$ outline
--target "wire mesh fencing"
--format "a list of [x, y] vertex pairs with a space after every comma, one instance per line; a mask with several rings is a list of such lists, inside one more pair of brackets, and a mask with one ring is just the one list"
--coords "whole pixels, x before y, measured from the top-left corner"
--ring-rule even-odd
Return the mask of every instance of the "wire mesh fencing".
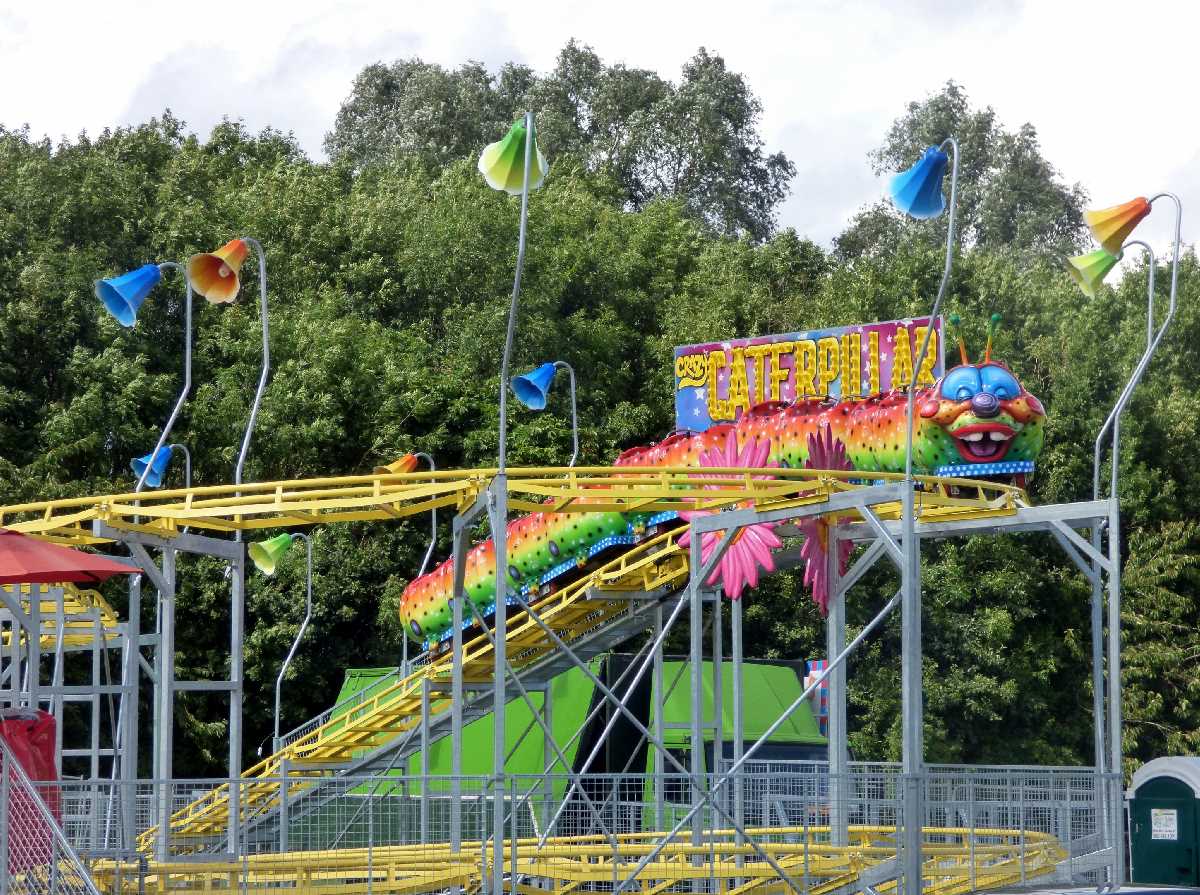
[[[237, 780], [221, 800], [198, 798], [229, 781], [64, 782], [59, 787], [66, 833], [107, 891], [148, 892], [236, 885], [244, 889], [341, 884], [373, 892], [430, 892], [501, 885], [556, 891], [568, 887], [615, 892], [630, 888], [718, 892], [767, 878], [779, 892], [834, 884], [838, 878], [875, 887], [898, 875], [905, 781], [897, 765], [855, 763], [845, 775], [831, 775], [821, 762], [753, 763], [735, 775], [629, 774], [431, 777], [396, 774]], [[1085, 769], [934, 766], [924, 774], [922, 848], [927, 886], [961, 891], [1031, 883], [1102, 883], [1111, 865], [1113, 829], [1119, 829], [1120, 782]]]
[[57, 791], [53, 785], [34, 786], [6, 742], [0, 737], [0, 893], [16, 895], [96, 895], [97, 891], [85, 868], [59, 826], [57, 814], [61, 810]]

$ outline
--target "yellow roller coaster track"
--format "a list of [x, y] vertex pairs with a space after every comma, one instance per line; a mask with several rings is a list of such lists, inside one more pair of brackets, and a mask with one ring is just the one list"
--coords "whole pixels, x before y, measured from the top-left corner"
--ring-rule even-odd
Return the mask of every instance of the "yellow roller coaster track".
[[[38, 593], [38, 606], [40, 617], [40, 632], [39, 642], [41, 652], [53, 652], [57, 647], [60, 633], [63, 647], [69, 649], [91, 646], [98, 636], [109, 643], [120, 636], [117, 613], [98, 591], [81, 589], [68, 583], [51, 587], [62, 588], [62, 611], [60, 631], [59, 601], [52, 591], [43, 586]], [[27, 615], [31, 614], [33, 591], [28, 585], [19, 585], [20, 606]], [[9, 646], [12, 635], [11, 630], [5, 630], [0, 639], [5, 647]], [[20, 639], [23, 646], [26, 636], [22, 632]]]
[[[331, 522], [398, 519], [443, 507], [467, 508], [489, 485], [497, 473], [495, 469], [360, 475], [69, 498], [0, 507], [0, 526], [63, 543], [93, 544], [111, 540], [93, 535], [91, 523], [98, 520], [112, 527], [170, 537], [185, 528], [215, 532], [306, 526]], [[866, 483], [861, 472], [773, 468], [766, 477], [761, 470], [732, 468], [550, 467], [507, 470], [509, 508], [515, 512], [656, 512], [672, 510], [719, 509], [741, 504], [767, 510], [821, 503], [836, 494], [904, 479], [896, 473], [870, 473]], [[924, 521], [1009, 514], [1024, 496], [1018, 488], [974, 480], [919, 477], [918, 513]], [[899, 502], [877, 507], [881, 517], [898, 518]]]
[[[492, 856], [492, 843], [473, 841], [454, 851], [444, 843], [252, 855], [232, 862], [220, 861], [151, 863], [144, 867], [96, 860], [89, 868], [101, 892], [116, 892], [136, 877], [148, 895], [206, 893], [216, 889], [251, 891], [285, 888], [290, 892], [311, 893], [332, 891], [384, 895], [420, 895], [462, 887], [466, 893], [482, 892]], [[998, 829], [926, 828], [923, 855], [924, 892], [947, 895], [1017, 885], [1049, 874], [1068, 856], [1056, 838], [1046, 833]], [[505, 882], [505, 890], [523, 895], [564, 895], [579, 891], [606, 890], [629, 875], [665, 834], [647, 831], [633, 834], [550, 838], [543, 844], [533, 837], [505, 843], [505, 868], [516, 868]], [[850, 826], [847, 846], [830, 845], [828, 826], [750, 829], [750, 836], [810, 895], [849, 891], [864, 872], [876, 867], [872, 888], [881, 893], [897, 892], [895, 874], [884, 865], [896, 855], [894, 827]], [[792, 887], [730, 830], [706, 832], [703, 845], [691, 845], [686, 833], [669, 842], [628, 887], [636, 895], [656, 895], [689, 880], [713, 880], [711, 891], [729, 895], [788, 895]]]
[[[423, 512], [434, 506], [468, 507], [490, 484], [495, 470], [362, 476], [161, 492], [135, 506], [134, 495], [60, 501], [0, 508], [0, 520], [7, 526], [44, 536], [89, 540], [85, 523], [100, 518], [111, 525], [168, 535], [181, 525], [222, 529], [294, 526], [346, 520], [396, 518]], [[847, 472], [774, 469], [770, 480], [744, 469], [643, 469], [642, 468], [522, 469], [509, 471], [510, 506], [519, 511], [594, 512], [602, 510], [632, 512], [747, 506], [766, 511], [820, 504], [834, 496], [868, 486]], [[297, 778], [290, 791], [303, 789], [329, 768], [387, 744], [419, 724], [424, 679], [438, 683], [428, 703], [431, 717], [449, 710], [450, 655], [444, 652], [408, 676], [378, 690], [360, 704], [314, 728], [244, 772], [240, 796], [240, 819], [255, 817], [277, 804], [281, 787], [270, 779], [286, 774]], [[669, 532], [647, 540], [535, 604], [541, 620], [568, 644], [628, 611], [629, 602], [610, 598], [618, 594], [682, 587], [688, 576], [688, 557]], [[924, 521], [1009, 515], [1025, 497], [1019, 489], [985, 482], [920, 477], [917, 512]], [[229, 790], [224, 784], [176, 812], [170, 822], [172, 839], [219, 836], [228, 827]], [[548, 634], [524, 612], [514, 612], [507, 625], [507, 655], [515, 671], [531, 666], [557, 648]], [[485, 634], [463, 643], [463, 677], [466, 682], [491, 682], [494, 650]], [[894, 500], [872, 506], [880, 518], [898, 518], [901, 506]], [[139, 837], [139, 847], [149, 851], [158, 831], [152, 827]], [[902, 476], [878, 474], [869, 483], [898, 481]], [[851, 519], [858, 511], [842, 510], [839, 514]]]

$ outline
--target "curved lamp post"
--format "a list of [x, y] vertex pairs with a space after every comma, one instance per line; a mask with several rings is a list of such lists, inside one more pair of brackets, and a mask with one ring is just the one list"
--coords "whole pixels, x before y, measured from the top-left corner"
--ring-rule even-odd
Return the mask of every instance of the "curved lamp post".
[[[241, 484], [244, 466], [252, 434], [269, 376], [270, 362], [266, 256], [262, 245], [256, 239], [244, 236], [231, 240], [215, 252], [194, 255], [188, 262], [188, 272], [197, 292], [214, 304], [230, 303], [235, 300], [240, 290], [239, 270], [251, 247], [258, 258], [260, 297], [260, 313], [262, 325], [262, 366], [255, 395], [235, 466], [234, 484]], [[241, 531], [235, 534], [235, 540], [241, 540]]]
[[575, 466], [579, 451], [579, 434], [576, 395], [576, 378], [572, 367], [564, 361], [546, 362], [530, 372], [514, 377], [511, 383], [514, 394], [529, 409], [539, 411], [546, 407], [548, 396], [557, 369], [565, 369], [569, 375], [573, 439], [573, 451], [569, 466]]
[[[425, 452], [417, 452], [406, 455], [390, 464], [375, 467], [374, 472], [380, 475], [408, 473], [414, 470], [419, 460], [424, 460], [428, 465], [431, 472], [435, 472], [437, 468], [432, 456]], [[436, 544], [437, 532], [437, 510], [436, 506], [431, 509], [431, 533], [430, 542], [426, 550], [419, 570], [416, 577], [419, 578], [424, 575], [432, 556]], [[406, 633], [402, 640], [402, 676], [408, 676], [408, 637]]]
[[[157, 264], [148, 264], [136, 270], [118, 277], [96, 280], [95, 293], [112, 316], [123, 326], [131, 328], [135, 325], [137, 312], [149, 293], [160, 280], [165, 270], [175, 270], [183, 274], [186, 294], [184, 340], [184, 384], [171, 413], [161, 432], [154, 449], [148, 456], [155, 459], [163, 447], [181, 410], [189, 395], [192, 382], [192, 349], [193, 289], [191, 277], [183, 265], [175, 262], [164, 262]], [[139, 476], [135, 491], [139, 492], [146, 486], [148, 477], [154, 464], [148, 462]]]
[[285, 533], [264, 541], [252, 543], [248, 548], [249, 556], [259, 571], [268, 576], [273, 576], [278, 563], [296, 539], [302, 539], [306, 545], [306, 610], [302, 623], [281, 667], [275, 685], [273, 736], [273, 753], [280, 749], [281, 688], [284, 677], [312, 618], [312, 542], [310, 536], [302, 533]]
[[902, 498], [902, 541], [903, 555], [902, 588], [902, 750], [904, 785], [903, 814], [904, 826], [901, 871], [905, 893], [919, 893], [922, 887], [923, 797], [924, 772], [923, 753], [923, 694], [919, 548], [915, 531], [915, 482], [913, 478], [913, 418], [916, 387], [947, 285], [952, 265], [959, 157], [958, 145], [954, 138], [948, 138], [936, 147], [931, 146], [911, 169], [895, 176], [890, 183], [891, 196], [896, 207], [912, 217], [925, 220], [940, 215], [947, 205], [941, 187], [949, 158], [945, 150], [950, 149], [953, 155], [944, 270], [930, 315], [930, 321], [913, 365], [912, 380], [908, 385], [905, 448], [905, 477]]
[[[1125, 879], [1125, 839], [1117, 825], [1122, 814], [1120, 792], [1123, 781], [1122, 705], [1120, 652], [1121, 572], [1120, 566], [1119, 469], [1119, 420], [1149, 364], [1175, 314], [1181, 234], [1182, 203], [1174, 193], [1162, 192], [1149, 198], [1139, 197], [1114, 207], [1084, 213], [1084, 218], [1094, 238], [1101, 243], [1101, 249], [1069, 260], [1073, 276], [1088, 295], [1094, 295], [1095, 287], [1119, 259], [1123, 247], [1138, 245], [1148, 253], [1147, 346], [1097, 436], [1094, 450], [1093, 493], [1098, 500], [1100, 491], [1100, 470], [1104, 437], [1111, 430], [1112, 466], [1110, 476], [1108, 551], [1109, 564], [1107, 613], [1108, 629], [1108, 770], [1114, 777], [1109, 818], [1113, 825], [1114, 869], [1113, 885], [1119, 887]], [[1151, 213], [1154, 202], [1163, 198], [1172, 200], [1176, 210], [1168, 311], [1160, 327], [1154, 328], [1154, 282], [1156, 262], [1151, 247], [1139, 240], [1125, 242], [1138, 224]], [[1099, 584], [1093, 590], [1093, 653], [1096, 726], [1097, 770], [1104, 774], [1103, 686], [1099, 673], [1101, 613]], [[1091, 259], [1097, 273], [1089, 282], [1083, 282], [1079, 272], [1084, 258]], [[1092, 544], [1099, 551], [1100, 531], [1093, 531]]]
[[[501, 370], [499, 447], [498, 456], [500, 475], [505, 474], [507, 453], [506, 401], [508, 372], [516, 326], [517, 310], [526, 245], [529, 191], [540, 187], [545, 177], [547, 166], [545, 158], [537, 148], [533, 114], [527, 110], [523, 121], [514, 124], [504, 138], [486, 147], [480, 157], [478, 167], [490, 187], [521, 197], [518, 250]], [[530, 182], [531, 173], [536, 176], [536, 182]]]
[[[506, 653], [507, 545], [506, 541], [507, 509], [507, 396], [510, 360], [515, 331], [522, 270], [525, 255], [529, 191], [541, 185], [547, 168], [544, 157], [536, 149], [533, 113], [526, 111], [523, 123], [514, 124], [505, 137], [485, 148], [479, 160], [478, 168], [490, 186], [521, 197], [518, 251], [500, 377], [498, 473], [493, 481], [488, 506], [495, 556], [495, 581], [493, 721], [494, 726], [493, 767], [497, 785], [501, 787], [505, 759]], [[502, 891], [504, 874], [503, 841], [505, 825], [505, 807], [502, 799], [496, 798], [494, 808], [494, 827], [492, 880], [494, 891]], [[458, 843], [457, 815], [452, 821], [452, 841]], [[536, 156], [537, 182], [531, 183]], [[459, 644], [459, 628], [455, 625], [455, 646]], [[461, 602], [455, 593], [456, 612]], [[455, 761], [454, 774], [460, 770]]]

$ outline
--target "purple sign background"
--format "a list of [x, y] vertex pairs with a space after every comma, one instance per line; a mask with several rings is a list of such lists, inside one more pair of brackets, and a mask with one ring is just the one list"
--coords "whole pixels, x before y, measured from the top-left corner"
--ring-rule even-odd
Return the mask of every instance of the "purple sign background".
[[[904, 386], [910, 376], [913, 363], [930, 318], [926, 317], [676, 347], [675, 351], [676, 427], [701, 431], [716, 423], [734, 420], [753, 404], [769, 400], [793, 401], [805, 396], [836, 397], [863, 396]], [[944, 370], [942, 322], [938, 317], [919, 385], [927, 385], [940, 378]], [[741, 376], [736, 363], [740, 358]]]

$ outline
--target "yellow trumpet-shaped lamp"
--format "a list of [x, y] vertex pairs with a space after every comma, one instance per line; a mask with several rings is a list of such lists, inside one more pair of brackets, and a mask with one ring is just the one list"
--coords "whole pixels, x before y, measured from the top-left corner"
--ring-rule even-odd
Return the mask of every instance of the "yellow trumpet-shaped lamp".
[[1113, 254], [1102, 248], [1094, 251], [1067, 259], [1068, 271], [1083, 292], [1090, 298], [1095, 298], [1096, 289], [1104, 278], [1120, 260], [1120, 256]]
[[[505, 191], [513, 195], [521, 195], [524, 175], [526, 130], [525, 121], [515, 122], [506, 135], [500, 140], [487, 146], [483, 151], [478, 162], [478, 169], [486, 181], [493, 189]], [[541, 186], [548, 170], [548, 163], [538, 148], [534, 132], [529, 187], [533, 191]]]
[[239, 270], [248, 253], [248, 246], [245, 240], [236, 237], [214, 252], [194, 255], [188, 262], [188, 274], [195, 290], [211, 303], [228, 303], [235, 300], [240, 289]]
[[1128, 202], [1108, 208], [1084, 212], [1084, 220], [1096, 240], [1108, 254], [1118, 256], [1122, 246], [1135, 228], [1151, 212], [1151, 204], [1145, 197], [1138, 197]]
[[291, 546], [294, 537], [290, 534], [284, 533], [264, 541], [252, 543], [248, 548], [248, 553], [251, 559], [260, 572], [269, 576], [275, 573], [278, 563], [287, 552]]

